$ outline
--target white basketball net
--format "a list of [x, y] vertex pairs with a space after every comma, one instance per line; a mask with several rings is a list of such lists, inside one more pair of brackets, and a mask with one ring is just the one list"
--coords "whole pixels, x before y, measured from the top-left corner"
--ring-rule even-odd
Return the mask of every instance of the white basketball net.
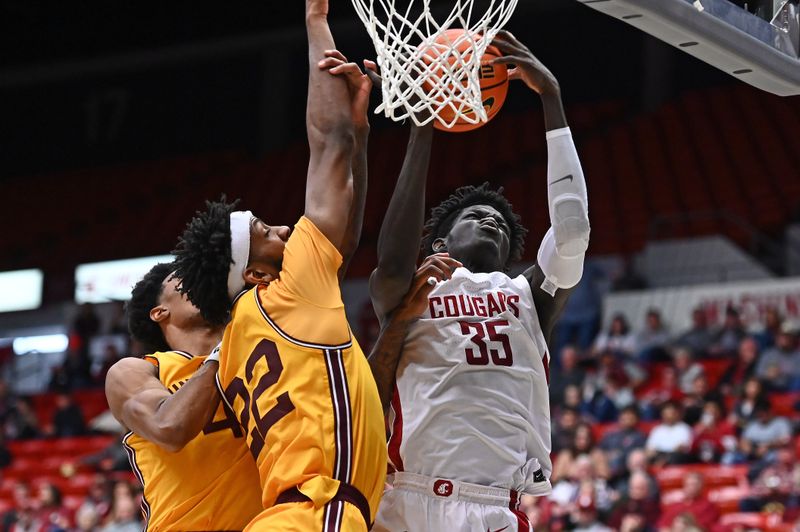
[[[409, 117], [420, 127], [436, 119], [447, 128], [451, 127], [459, 120], [473, 124], [487, 121], [487, 115], [482, 103], [479, 78], [480, 61], [487, 47], [512, 15], [518, 0], [456, 0], [449, 13], [436, 19], [431, 10], [431, 0], [352, 0], [359, 17], [365, 25], [374, 45], [382, 79], [383, 103], [375, 110], [398, 122]], [[441, 36], [451, 27], [469, 30], [454, 41]], [[462, 52], [457, 51], [464, 42], [469, 43]], [[441, 37], [445, 44], [434, 42]]]

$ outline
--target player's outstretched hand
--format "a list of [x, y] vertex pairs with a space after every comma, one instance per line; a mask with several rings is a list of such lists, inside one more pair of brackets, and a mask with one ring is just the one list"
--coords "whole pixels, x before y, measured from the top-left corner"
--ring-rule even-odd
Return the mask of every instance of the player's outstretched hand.
[[345, 56], [337, 50], [325, 50], [325, 58], [318, 63], [319, 68], [328, 71], [331, 75], [342, 76], [347, 82], [351, 105], [352, 121], [357, 129], [366, 129], [369, 125], [367, 116], [368, 112], [370, 94], [373, 82], [369, 76], [363, 73], [356, 63], [348, 62]]
[[397, 309], [395, 314], [397, 318], [407, 320], [415, 320], [424, 312], [428, 305], [428, 296], [435, 287], [437, 283], [451, 278], [453, 273], [458, 267], [463, 267], [460, 262], [452, 258], [446, 253], [437, 253], [427, 257], [416, 271], [410, 287]]
[[505, 30], [500, 30], [492, 42], [504, 55], [491, 61], [495, 64], [513, 65], [508, 72], [509, 79], [520, 79], [530, 88], [541, 95], [552, 94], [559, 94], [559, 83], [546, 66], [534, 56], [530, 49], [519, 41], [509, 32]]

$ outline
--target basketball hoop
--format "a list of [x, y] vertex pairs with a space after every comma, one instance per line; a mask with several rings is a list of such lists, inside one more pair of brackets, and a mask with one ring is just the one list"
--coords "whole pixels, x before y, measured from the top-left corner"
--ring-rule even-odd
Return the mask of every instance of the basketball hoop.
[[[437, 16], [431, 11], [432, 0], [351, 0], [373, 42], [383, 80], [382, 89], [383, 102], [375, 111], [397, 122], [410, 117], [419, 127], [437, 119], [445, 127], [451, 127], [459, 120], [473, 124], [487, 121], [487, 114], [482, 102], [479, 76], [481, 58], [497, 33], [509, 20], [519, 0], [456, 0], [449, 13]], [[455, 40], [444, 33], [452, 27], [467, 30]], [[448, 108], [448, 120], [443, 119], [439, 113]]]

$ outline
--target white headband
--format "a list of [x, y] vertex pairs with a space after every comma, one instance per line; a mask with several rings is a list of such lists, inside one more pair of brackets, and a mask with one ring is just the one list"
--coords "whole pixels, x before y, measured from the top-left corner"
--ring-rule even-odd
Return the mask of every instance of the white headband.
[[251, 211], [235, 211], [230, 214], [231, 250], [232, 263], [230, 267], [227, 284], [229, 297], [233, 299], [238, 295], [245, 286], [245, 282], [243, 278], [243, 274], [248, 263], [250, 247], [250, 224], [253, 216]]

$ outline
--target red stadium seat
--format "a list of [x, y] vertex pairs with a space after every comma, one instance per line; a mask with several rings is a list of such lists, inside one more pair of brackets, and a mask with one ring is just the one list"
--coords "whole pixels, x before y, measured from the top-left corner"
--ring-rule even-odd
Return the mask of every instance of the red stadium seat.
[[795, 406], [800, 400], [800, 392], [791, 392], [793, 393], [772, 394], [771, 399], [772, 409], [775, 414], [783, 416], [794, 417], [800, 416], [800, 411], [799, 413]]
[[668, 466], [656, 471], [655, 476], [662, 490], [676, 489], [683, 485], [683, 480], [688, 473], [695, 472], [702, 474], [707, 488], [730, 486], [743, 487], [747, 485], [747, 465], [728, 466], [701, 464]]
[[727, 527], [739, 526], [756, 528], [761, 529], [765, 528], [766, 524], [766, 516], [760, 513], [729, 513], [720, 517], [720, 525]]
[[716, 505], [721, 513], [732, 513], [738, 511], [740, 500], [748, 496], [750, 492], [750, 488], [735, 486], [728, 486], [709, 491], [708, 496], [708, 500]]
[[716, 387], [720, 379], [727, 369], [731, 366], [732, 362], [729, 360], [704, 360], [699, 362], [703, 367], [708, 383], [710, 389]]

